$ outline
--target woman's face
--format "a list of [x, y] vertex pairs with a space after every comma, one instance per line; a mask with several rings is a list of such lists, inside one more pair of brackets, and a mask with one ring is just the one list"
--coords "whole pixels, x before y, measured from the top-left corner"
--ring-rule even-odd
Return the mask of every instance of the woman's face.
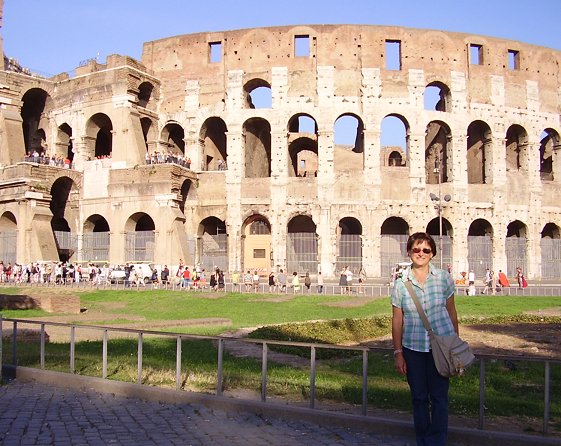
[[414, 267], [424, 267], [428, 265], [433, 256], [432, 250], [429, 243], [425, 241], [419, 241], [414, 244], [409, 252], [409, 256], [411, 260]]

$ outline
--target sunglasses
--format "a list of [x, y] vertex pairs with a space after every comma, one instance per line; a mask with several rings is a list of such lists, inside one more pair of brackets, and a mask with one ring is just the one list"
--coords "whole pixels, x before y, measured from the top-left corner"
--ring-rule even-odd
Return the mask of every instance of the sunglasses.
[[423, 249], [416, 247], [411, 249], [412, 252], [417, 254], [421, 252], [421, 251], [426, 254], [428, 254], [432, 253], [432, 249], [428, 248], [423, 248]]

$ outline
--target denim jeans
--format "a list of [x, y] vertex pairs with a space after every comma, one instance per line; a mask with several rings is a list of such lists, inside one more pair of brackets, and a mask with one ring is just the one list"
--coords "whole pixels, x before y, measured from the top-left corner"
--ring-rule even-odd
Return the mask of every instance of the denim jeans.
[[448, 429], [448, 399], [449, 379], [438, 374], [431, 352], [418, 352], [404, 348], [403, 353], [407, 368], [407, 380], [411, 391], [415, 432], [418, 446], [446, 446]]

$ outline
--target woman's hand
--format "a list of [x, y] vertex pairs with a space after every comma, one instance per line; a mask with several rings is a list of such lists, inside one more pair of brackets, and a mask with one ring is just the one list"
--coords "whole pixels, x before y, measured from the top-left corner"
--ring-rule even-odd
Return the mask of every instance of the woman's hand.
[[407, 373], [407, 369], [405, 360], [403, 354], [403, 352], [399, 352], [394, 355], [394, 364], [396, 371], [402, 375], [404, 375]]

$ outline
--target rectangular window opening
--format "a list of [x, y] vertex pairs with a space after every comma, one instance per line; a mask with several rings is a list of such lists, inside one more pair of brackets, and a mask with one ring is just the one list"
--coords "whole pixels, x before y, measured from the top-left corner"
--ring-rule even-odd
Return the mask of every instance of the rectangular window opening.
[[470, 64], [473, 65], [482, 65], [483, 63], [483, 47], [482, 45], [474, 44], [470, 44]]
[[266, 257], [266, 250], [264, 249], [254, 249], [253, 252], [253, 258], [256, 259], [261, 259]]
[[386, 40], [385, 45], [385, 52], [386, 70], [401, 70], [401, 41], [391, 40]]
[[213, 63], [221, 62], [222, 60], [222, 42], [210, 42], [209, 44], [210, 56], [210, 62]]
[[520, 68], [520, 58], [519, 51], [513, 50], [508, 50], [508, 69], [511, 70], [519, 70]]
[[295, 54], [294, 52], [295, 57], [310, 57], [310, 39], [309, 35], [296, 35], [294, 38], [294, 48]]

